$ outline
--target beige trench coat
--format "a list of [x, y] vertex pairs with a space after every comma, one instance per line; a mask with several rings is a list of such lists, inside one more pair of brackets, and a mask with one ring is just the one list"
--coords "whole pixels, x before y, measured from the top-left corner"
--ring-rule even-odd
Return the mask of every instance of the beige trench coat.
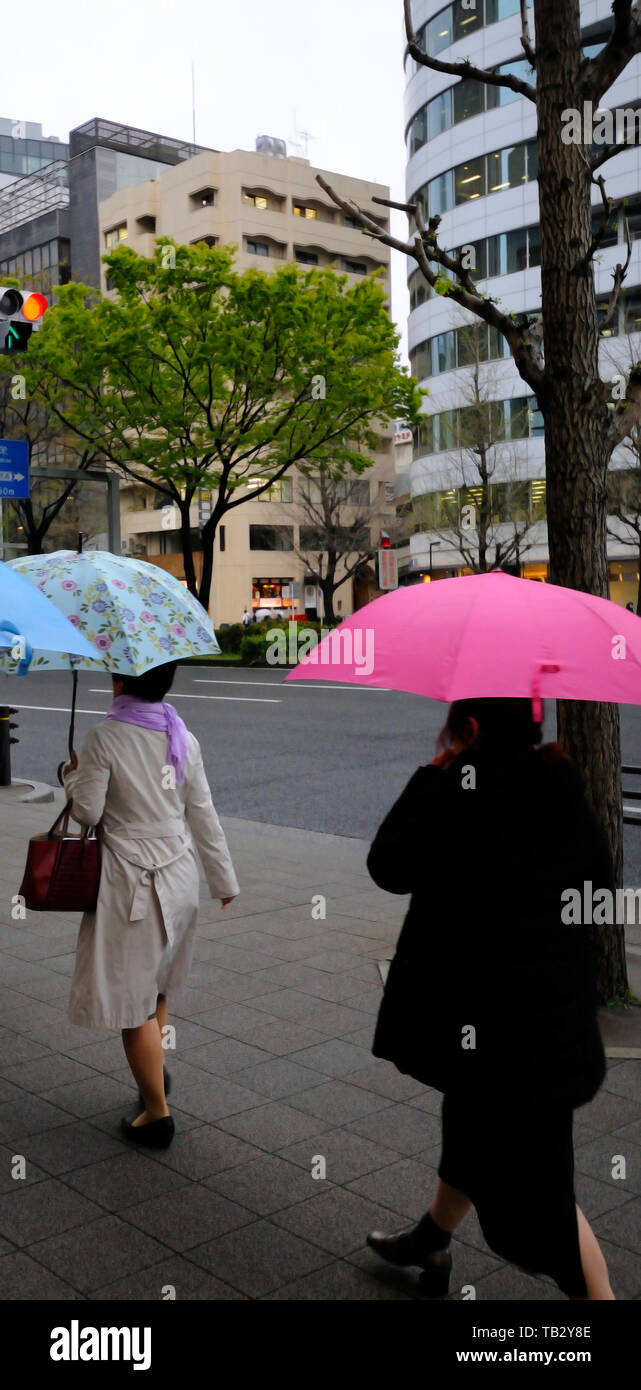
[[170, 1004], [186, 986], [195, 940], [200, 880], [193, 846], [195, 841], [212, 898], [234, 897], [240, 892], [226, 841], [211, 799], [198, 742], [190, 733], [184, 783], [172, 788], [165, 733], [111, 720], [94, 726], [84, 741], [77, 769], [66, 776], [65, 788], [74, 819], [82, 825], [96, 825], [102, 818], [103, 840], [101, 880], [96, 911], [82, 915], [68, 1018], [77, 1025], [120, 1029], [140, 1026], [154, 1013], [158, 994], [168, 994]]

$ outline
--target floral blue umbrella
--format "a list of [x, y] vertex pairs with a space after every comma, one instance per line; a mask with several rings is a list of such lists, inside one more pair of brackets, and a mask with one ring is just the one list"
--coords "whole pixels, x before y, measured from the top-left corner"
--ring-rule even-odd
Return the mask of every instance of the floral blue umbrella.
[[[176, 578], [153, 564], [101, 551], [85, 552], [59, 551], [48, 555], [19, 558], [8, 563], [51, 600], [96, 650], [95, 660], [85, 657], [72, 663], [79, 670], [99, 667], [119, 674], [136, 676], [165, 662], [220, 652], [212, 622], [200, 604]], [[31, 669], [59, 669], [70, 664], [49, 652], [34, 657]], [[0, 669], [10, 670], [5, 657], [0, 657]]]

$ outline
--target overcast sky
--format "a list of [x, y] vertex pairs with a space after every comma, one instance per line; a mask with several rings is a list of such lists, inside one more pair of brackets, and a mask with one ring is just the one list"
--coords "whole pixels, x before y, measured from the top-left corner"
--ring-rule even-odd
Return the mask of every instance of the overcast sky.
[[[98, 116], [184, 139], [192, 138], [191, 62], [195, 63], [197, 143], [223, 150], [252, 149], [258, 133], [286, 139], [289, 153], [306, 154], [294, 147], [298, 131], [310, 132], [307, 155], [314, 166], [388, 184], [397, 200], [404, 192], [403, 103], [404, 96], [402, 0], [194, 0], [60, 0], [28, 0], [28, 26], [21, 6], [5, 4], [3, 12], [3, 53], [17, 58], [3, 65], [0, 116], [42, 123], [44, 134], [66, 138], [70, 128]], [[404, 331], [407, 311], [404, 257], [393, 252], [393, 315]], [[402, 215], [394, 228], [404, 235], [406, 220]]]

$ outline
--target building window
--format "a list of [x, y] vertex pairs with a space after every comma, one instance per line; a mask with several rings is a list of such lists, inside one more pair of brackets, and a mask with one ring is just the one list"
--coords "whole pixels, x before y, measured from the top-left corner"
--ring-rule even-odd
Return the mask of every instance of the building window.
[[249, 525], [249, 550], [293, 550], [293, 525]]
[[136, 219], [137, 227], [140, 233], [155, 233], [156, 229], [156, 217], [151, 215], [144, 215]]
[[474, 159], [442, 173], [414, 192], [410, 197], [409, 202], [420, 200], [430, 217], [441, 214], [487, 193], [493, 193], [509, 187], [521, 186], [524, 181], [534, 181], [538, 175], [538, 161], [536, 140], [508, 147]]
[[253, 194], [245, 192], [243, 195], [243, 200], [246, 205], [262, 211], [268, 209], [268, 200], [264, 195]]
[[627, 294], [624, 301], [624, 329], [625, 333], [637, 333], [641, 332], [641, 292], [638, 290]]
[[486, 191], [486, 176], [485, 157], [481, 156], [466, 163], [459, 165], [454, 171], [455, 202], [459, 205], [485, 195]]
[[280, 525], [266, 525], [250, 524], [250, 550], [289, 551], [294, 550], [293, 542], [294, 530], [292, 526]]
[[641, 198], [636, 198], [624, 199], [624, 212], [627, 218], [630, 231], [630, 235], [632, 240], [641, 238]]
[[110, 229], [105, 232], [105, 244], [108, 250], [116, 249], [123, 241], [127, 239], [128, 235], [127, 223], [125, 222]]
[[295, 216], [309, 220], [316, 219], [318, 215], [317, 209], [304, 204], [295, 202], [293, 205], [293, 211]]
[[218, 243], [218, 237], [211, 235], [203, 235], [193, 240], [190, 244], [195, 245], [204, 244], [209, 247], [215, 247]]
[[[289, 503], [293, 502], [293, 481], [291, 477], [283, 477], [273, 483], [255, 498], [256, 502]], [[250, 492], [264, 484], [265, 479], [260, 476], [247, 479], [246, 486]]]
[[364, 262], [353, 260], [348, 258], [344, 258], [343, 263], [344, 268], [348, 273], [356, 275], [367, 275], [367, 266]]
[[226, 528], [225, 524], [220, 524], [218, 529], [219, 543], [219, 548], [220, 552], [224, 552], [226, 548]]
[[217, 190], [210, 185], [190, 194], [189, 199], [191, 207], [195, 210], [204, 207], [216, 206], [216, 198]]
[[317, 265], [319, 264], [319, 257], [317, 252], [311, 251], [306, 249], [295, 247], [294, 249], [295, 259], [302, 264]]
[[267, 244], [248, 238], [246, 244], [247, 253], [255, 255], [266, 257], [269, 255], [269, 249]]

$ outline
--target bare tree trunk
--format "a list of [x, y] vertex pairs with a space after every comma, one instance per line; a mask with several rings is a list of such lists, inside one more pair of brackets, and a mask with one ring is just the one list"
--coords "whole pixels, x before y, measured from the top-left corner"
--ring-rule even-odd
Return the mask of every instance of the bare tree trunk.
[[190, 514], [190, 501], [179, 503], [181, 523], [180, 528], [182, 549], [186, 583], [189, 591], [194, 597], [199, 597], [197, 588], [191, 537]]
[[[578, 72], [582, 56], [579, 0], [535, 0], [540, 215], [542, 251], [542, 285], [547, 385], [542, 405], [545, 423], [550, 575], [552, 582], [608, 598], [609, 592], [606, 532], [606, 482], [609, 451], [606, 435], [609, 418], [606, 403], [598, 398], [598, 328], [593, 272], [588, 256], [591, 240], [590, 176], [584, 147], [561, 141], [562, 115], [569, 92], [579, 94]], [[612, 852], [616, 882], [622, 882], [622, 823], [619, 708], [586, 702], [564, 701], [559, 705], [559, 736], [584, 777], [588, 799], [607, 832]], [[599, 961], [598, 989], [602, 1000], [626, 993], [627, 978], [620, 931], [611, 927]]]

